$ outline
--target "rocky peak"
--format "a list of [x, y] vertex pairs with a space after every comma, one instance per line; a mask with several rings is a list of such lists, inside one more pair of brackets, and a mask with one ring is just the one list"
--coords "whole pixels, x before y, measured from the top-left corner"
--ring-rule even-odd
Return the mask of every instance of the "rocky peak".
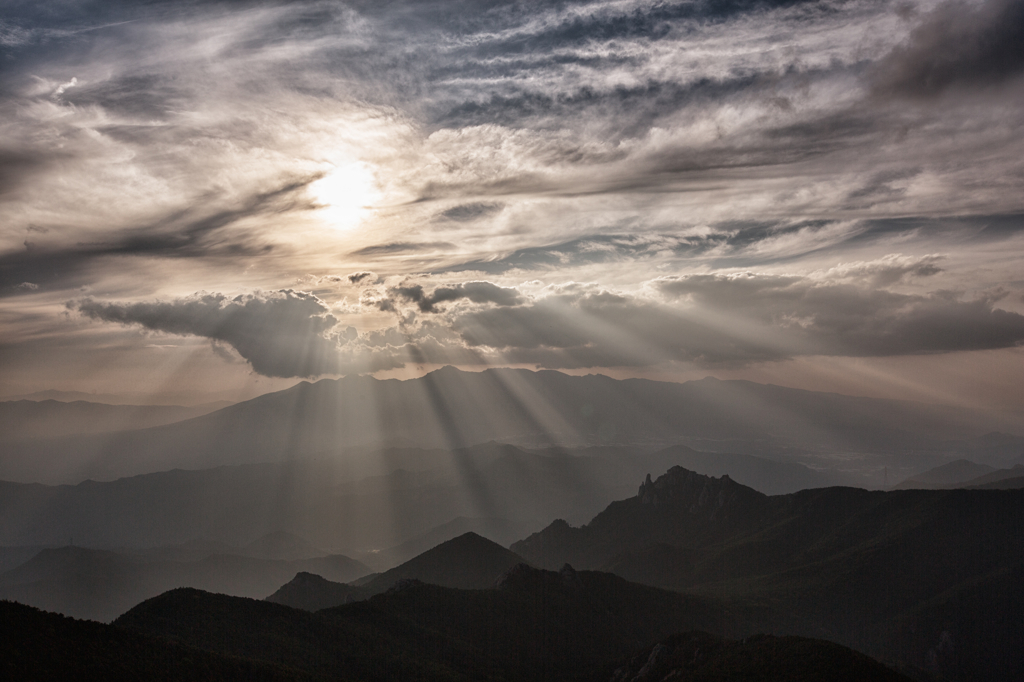
[[713, 519], [724, 508], [747, 492], [757, 495], [755, 491], [738, 484], [727, 475], [717, 478], [702, 475], [675, 465], [653, 482], [649, 473], [640, 488], [637, 496], [642, 504], [684, 506], [692, 514], [702, 513], [709, 514]]

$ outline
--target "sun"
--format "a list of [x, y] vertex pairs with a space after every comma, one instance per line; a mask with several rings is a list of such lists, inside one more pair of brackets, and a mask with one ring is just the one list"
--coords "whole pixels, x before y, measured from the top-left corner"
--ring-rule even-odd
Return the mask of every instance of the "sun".
[[379, 191], [374, 180], [372, 170], [363, 162], [351, 162], [334, 166], [325, 176], [312, 183], [309, 188], [318, 205], [318, 212], [321, 218], [336, 229], [350, 229], [356, 227], [373, 212], [372, 206], [379, 198]]

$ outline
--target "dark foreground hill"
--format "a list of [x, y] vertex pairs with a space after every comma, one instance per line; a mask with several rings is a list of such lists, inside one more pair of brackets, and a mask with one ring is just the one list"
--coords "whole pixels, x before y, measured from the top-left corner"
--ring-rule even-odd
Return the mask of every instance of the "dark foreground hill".
[[656, 481], [646, 481], [636, 497], [616, 502], [580, 529], [559, 521], [511, 548], [540, 567], [554, 567], [566, 561], [585, 568], [606, 570], [641, 583], [726, 598], [784, 605], [789, 611], [776, 631], [827, 637], [887, 661], [934, 671], [956, 680], [1020, 679], [1024, 672], [1024, 491], [971, 490], [874, 492], [847, 488], [830, 488], [769, 497], [724, 478], [714, 479], [675, 467]]
[[205, 651], [152, 636], [90, 621], [77, 620], [8, 601], [0, 601], [0, 679], [22, 682], [53, 682], [63, 680], [99, 680], [115, 682], [121, 680], [143, 680], [159, 682], [194, 682], [200, 680], [214, 682], [297, 682], [315, 679], [307, 673], [285, 669], [269, 664]]
[[798, 681], [859, 682], [866, 680], [889, 680], [896, 682], [907, 678], [864, 655], [828, 641], [789, 636], [757, 635], [737, 642], [702, 632], [680, 633], [641, 651], [625, 662], [609, 667], [609, 672], [594, 676], [593, 682], [624, 682], [654, 680], [678, 680], [688, 682]]
[[[369, 600], [309, 613], [270, 603], [214, 595], [193, 590], [175, 590], [141, 604], [118, 619], [116, 625], [135, 631], [169, 638], [220, 653], [269, 662], [296, 669], [357, 680], [589, 680], [675, 632], [701, 629], [740, 637], [755, 632], [758, 624], [718, 602], [633, 584], [607, 573], [577, 572], [567, 566], [559, 572], [544, 571], [521, 564], [508, 571], [493, 589], [461, 590], [408, 581]], [[847, 664], [853, 653], [838, 646], [818, 657], [838, 669]], [[880, 666], [864, 667], [866, 681], [903, 679]], [[761, 679], [757, 656], [742, 671], [750, 679]]]

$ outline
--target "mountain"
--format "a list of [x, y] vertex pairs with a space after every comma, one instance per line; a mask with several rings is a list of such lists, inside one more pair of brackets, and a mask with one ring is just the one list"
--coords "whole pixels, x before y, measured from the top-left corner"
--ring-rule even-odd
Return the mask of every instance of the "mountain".
[[[357, 376], [300, 384], [182, 422], [101, 437], [51, 438], [6, 447], [0, 462], [0, 477], [13, 481], [70, 483], [90, 478], [109, 479], [162, 470], [285, 460], [398, 441], [411, 442], [422, 448], [459, 449], [493, 440], [526, 446], [646, 443], [653, 448], [678, 443], [735, 444], [748, 454], [793, 452], [902, 453], [916, 465], [997, 428], [1018, 426], [991, 415], [933, 405], [826, 394], [742, 381], [700, 380], [680, 384], [637, 379], [617, 380], [601, 375], [572, 376], [553, 371], [494, 369], [473, 373], [447, 367], [418, 378], [403, 381]], [[990, 456], [1002, 459], [1005, 453], [998, 448]], [[736, 449], [701, 446], [706, 450]]]
[[227, 555], [215, 555], [189, 562], [154, 560], [114, 552], [73, 547], [42, 550], [27, 562], [0, 575], [0, 597], [75, 617], [109, 621], [140, 601], [177, 587], [194, 587], [240, 596], [265, 597], [300, 571], [311, 571], [336, 581], [346, 582], [370, 572], [365, 566], [345, 556], [331, 556], [295, 561], [269, 560]]
[[698, 627], [718, 632], [733, 626], [720, 606], [698, 598], [631, 584], [612, 575], [568, 570], [562, 574], [523, 567], [516, 569], [497, 589], [463, 590], [410, 582], [368, 600], [310, 613], [275, 604], [178, 589], [142, 603], [118, 618], [115, 624], [138, 632], [165, 637], [220, 653], [260, 660], [315, 673], [337, 674], [341, 669], [353, 679], [572, 680], [632, 654], [638, 646], [655, 642], [677, 631]]
[[364, 590], [372, 594], [383, 591], [404, 580], [416, 580], [426, 583], [448, 587], [466, 589], [481, 589], [492, 587], [497, 579], [513, 566], [524, 562], [523, 558], [507, 549], [471, 531], [456, 538], [449, 540], [378, 576], [363, 586]]
[[954, 664], [972, 672], [972, 679], [1009, 679], [1024, 672], [1024, 582], [1012, 583], [1024, 574], [1024, 491], [922, 490], [875, 492], [846, 488], [827, 488], [769, 497], [724, 477], [715, 479], [674, 467], [655, 481], [646, 480], [635, 497], [613, 503], [587, 525], [575, 529], [562, 520], [510, 548], [536, 565], [552, 568], [568, 561], [583, 568], [608, 570], [633, 581], [728, 599], [754, 600], [787, 605], [797, 617], [786, 624], [790, 634], [830, 633], [830, 638], [884, 660], [925, 668], [946, 637], [958, 641]]
[[655, 680], [683, 680], [695, 682], [726, 682], [732, 680], [771, 680], [777, 682], [824, 680], [831, 682], [857, 682], [872, 680], [897, 682], [910, 679], [864, 655], [834, 643], [821, 640], [790, 636], [757, 635], [738, 641], [726, 639], [702, 632], [690, 632], [675, 635], [641, 651], [627, 661], [609, 667], [610, 672], [593, 678], [593, 682], [617, 682]]
[[1024, 477], [1024, 464], [1019, 463], [1008, 469], [995, 469], [963, 460], [958, 460], [915, 476], [892, 489], [952, 489], [956, 488], [975, 489], [1014, 489], [1022, 486], [1012, 480]]
[[[410, 581], [368, 600], [309, 613], [274, 604], [179, 589], [144, 602], [117, 619], [116, 624], [131, 631], [168, 638], [217, 653], [259, 660], [315, 674], [344, 674], [351, 679], [578, 681], [610, 679], [615, 670], [630, 665], [638, 649], [699, 641], [704, 648], [686, 663], [720, 662], [737, 679], [765, 679], [764, 661], [782, 672], [831, 670], [866, 681], [907, 679], [853, 652], [826, 642], [761, 636], [737, 643], [720, 637], [747, 637], [765, 623], [749, 617], [751, 612], [725, 603], [633, 584], [606, 573], [573, 570], [569, 565], [554, 573], [520, 564], [511, 568], [493, 588], [463, 591]], [[662, 679], [619, 675], [618, 680]], [[816, 679], [774, 676], [769, 679]], [[719, 676], [682, 679], [724, 679]], [[702, 669], [714, 673], [714, 663]]]
[[[964, 482], [961, 487], [979, 487], [1023, 477], [1024, 477], [1024, 463], [1019, 463], [1008, 469], [999, 469]], [[1001, 486], [993, 486], [998, 488]]]
[[364, 552], [353, 555], [366, 564], [379, 571], [383, 571], [403, 563], [428, 550], [444, 542], [469, 532], [474, 532], [504, 547], [521, 538], [541, 529], [545, 523], [537, 521], [523, 521], [500, 518], [469, 518], [460, 516], [390, 548], [373, 552]]
[[300, 572], [291, 580], [265, 599], [266, 601], [312, 612], [345, 604], [364, 599], [368, 596], [363, 590], [350, 584], [330, 581], [318, 575], [307, 572]]
[[958, 459], [915, 475], [893, 487], [892, 490], [921, 489], [937, 489], [951, 486], [969, 481], [994, 471], [994, 467], [962, 459]]
[[[377, 570], [386, 570], [445, 540], [471, 530], [508, 545], [556, 517], [582, 524], [612, 501], [631, 494], [635, 481], [647, 472], [680, 464], [711, 475], [724, 473], [765, 492], [775, 493], [834, 484], [848, 479], [801, 465], [730, 453], [700, 453], [681, 445], [650, 452], [631, 447], [553, 448], [531, 451], [505, 444], [490, 443], [455, 451], [396, 448], [339, 453], [331, 458], [152, 473], [106, 482], [88, 481], [74, 485], [54, 486], [0, 482], [0, 545], [64, 545], [72, 539], [77, 545], [104, 548], [161, 547], [166, 559], [183, 559], [203, 552], [201, 547], [184, 543], [221, 543], [222, 548], [207, 553], [244, 553], [234, 545], [255, 542], [271, 533], [289, 533], [312, 545], [293, 554], [248, 552], [254, 556], [285, 559], [313, 556], [323, 548], [360, 558]], [[489, 519], [493, 521], [458, 522], [458, 518]]]
[[295, 682], [318, 679], [309, 674], [264, 663], [218, 654], [110, 625], [73, 619], [12, 602], [0, 601], [0, 678], [22, 682], [49, 682], [55, 680], [150, 680], [162, 682], [190, 682], [197, 680], [216, 682]]
[[155, 405], [111, 405], [85, 401], [61, 402], [54, 400], [32, 401], [0, 401], [0, 442], [4, 443], [35, 439], [142, 429], [174, 423], [210, 413], [225, 407], [225, 402], [190, 407]]
[[343, 584], [326, 580], [317, 574], [301, 573], [269, 597], [267, 601], [313, 611], [365, 599], [410, 581], [463, 589], [483, 589], [493, 587], [497, 581], [513, 567], [524, 563], [522, 558], [499, 545], [472, 532], [467, 533], [442, 543], [384, 573], [371, 575], [350, 584]]

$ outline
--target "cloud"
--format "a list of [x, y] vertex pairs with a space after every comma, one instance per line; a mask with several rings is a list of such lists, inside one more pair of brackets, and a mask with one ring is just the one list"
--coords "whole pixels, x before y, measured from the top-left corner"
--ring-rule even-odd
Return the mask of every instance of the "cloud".
[[514, 306], [524, 301], [517, 289], [502, 287], [483, 280], [436, 287], [430, 294], [426, 294], [423, 286], [418, 284], [402, 285], [388, 289], [393, 296], [416, 303], [420, 311], [429, 313], [436, 312], [436, 304], [466, 299], [475, 303], [492, 303], [499, 306]]
[[[940, 291], [925, 295], [908, 295], [870, 287], [816, 280], [808, 277], [740, 273], [732, 275], [697, 275], [661, 278], [651, 285], [671, 299], [685, 302], [694, 309], [729, 315], [782, 334], [787, 338], [795, 354], [855, 356], [887, 356], [1014, 347], [1024, 341], [1024, 316], [996, 308], [1000, 295], [963, 300], [953, 293]], [[899, 273], [901, 267], [887, 270], [882, 263], [868, 266], [856, 264], [848, 271], [867, 273], [891, 281], [894, 272]], [[930, 265], [926, 262], [910, 265], [904, 272], [929, 272]]]
[[136, 325], [150, 330], [179, 335], [193, 335], [228, 344], [250, 363], [257, 373], [271, 377], [304, 377], [338, 373], [341, 368], [338, 339], [330, 335], [338, 320], [330, 314], [326, 304], [311, 294], [289, 290], [249, 294], [230, 298], [222, 294], [200, 294], [168, 302], [136, 303], [104, 303], [89, 299], [68, 302], [68, 307], [92, 319], [126, 325]]
[[373, 245], [356, 250], [351, 255], [362, 257], [424, 251], [432, 251], [454, 249], [455, 245], [448, 242], [394, 242], [390, 243]]
[[914, 278], [930, 277], [944, 271], [938, 264], [946, 258], [941, 255], [933, 254], [920, 257], [905, 256], [901, 254], [890, 254], [878, 260], [853, 262], [841, 264], [821, 273], [813, 273], [811, 277], [818, 277], [826, 281], [853, 280], [862, 282], [874, 287], [885, 287]]
[[973, 88], [1000, 83], [1024, 73], [1024, 4], [1018, 0], [989, 0], [979, 6], [962, 2], [946, 2], [927, 15], [919, 26], [914, 29], [906, 43], [897, 47], [877, 63], [872, 74], [874, 90], [880, 94], [898, 94], [922, 98], [933, 97], [954, 86]]
[[377, 278], [374, 272], [368, 271], [353, 272], [347, 276], [348, 281], [353, 284], [358, 284], [367, 280], [371, 281]]

